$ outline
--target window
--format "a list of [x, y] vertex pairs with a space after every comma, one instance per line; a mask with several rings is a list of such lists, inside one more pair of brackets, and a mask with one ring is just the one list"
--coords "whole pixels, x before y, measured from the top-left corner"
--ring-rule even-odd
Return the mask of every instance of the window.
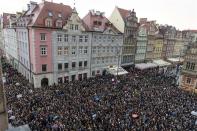
[[107, 59], [106, 57], [105, 62], [108, 63], [108, 58]]
[[59, 84], [63, 83], [62, 78], [63, 77], [58, 77], [58, 84]]
[[40, 50], [41, 55], [47, 55], [47, 47], [46, 46], [42, 46], [41, 45]]
[[44, 33], [40, 33], [40, 39], [41, 41], [45, 41], [46, 39], [46, 34]]
[[64, 55], [68, 55], [69, 53], [68, 47], [64, 47]]
[[72, 42], [76, 42], [76, 36], [72, 36]]
[[85, 47], [84, 50], [84, 54], [87, 54], [88, 47]]
[[72, 55], [76, 55], [75, 54], [76, 47], [72, 47]]
[[58, 63], [58, 70], [62, 70], [62, 63]]
[[62, 47], [58, 47], [58, 55], [62, 55]]
[[195, 63], [191, 63], [191, 65], [190, 69], [193, 70], [195, 69]]
[[68, 42], [68, 35], [66, 34], [64, 34], [64, 42]]
[[59, 34], [57, 36], [57, 41], [60, 42], [62, 41], [62, 36], [63, 35]]
[[79, 54], [82, 54], [83, 47], [81, 45], [79, 48]]
[[72, 62], [72, 69], [76, 67], [76, 62]]
[[79, 68], [83, 67], [82, 66], [82, 61], [79, 61]]
[[103, 52], [105, 52], [105, 47], [103, 47]]
[[78, 25], [75, 25], [75, 30], [78, 30]]
[[93, 24], [96, 25], [97, 25], [97, 21], [94, 21]]
[[189, 84], [191, 83], [191, 78], [187, 78], [186, 83]]
[[85, 36], [85, 42], [88, 42], [88, 36]]
[[67, 71], [69, 64], [68, 63], [64, 63], [64, 69], [66, 69]]
[[84, 67], [87, 67], [87, 61], [84, 61]]
[[51, 19], [47, 19], [45, 24], [47, 27], [51, 27], [52, 25], [52, 20]]
[[46, 72], [47, 70], [47, 65], [46, 64], [42, 64], [42, 72]]
[[96, 47], [93, 47], [92, 52], [94, 55], [96, 52]]
[[98, 21], [98, 22], [99, 27], [102, 23], [101, 21]]
[[97, 64], [101, 63], [100, 62], [100, 58], [97, 58]]
[[115, 51], [114, 50], [114, 47], [111, 47], [111, 52]]
[[102, 63], [105, 63], [104, 58], [103, 56], [102, 61]]
[[194, 70], [195, 68], [195, 63], [193, 63], [187, 62], [186, 65], [186, 69], [190, 70]]
[[97, 52], [100, 53], [101, 46], [100, 48], [99, 46]]
[[73, 30], [73, 26], [75, 25], [71, 24], [70, 25], [70, 29]]
[[56, 22], [56, 27], [62, 27], [62, 20], [61, 22], [60, 20]]
[[95, 76], [95, 71], [92, 71], [92, 76]]
[[109, 47], [107, 47], [107, 52], [109, 52]]
[[79, 36], [79, 42], [83, 42], [83, 36]]

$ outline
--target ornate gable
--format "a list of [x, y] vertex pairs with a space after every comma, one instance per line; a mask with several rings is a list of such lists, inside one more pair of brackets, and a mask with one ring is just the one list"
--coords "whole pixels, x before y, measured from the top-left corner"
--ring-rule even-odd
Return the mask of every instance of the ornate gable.
[[78, 14], [75, 8], [74, 8], [71, 15], [68, 20], [64, 27], [62, 28], [68, 31], [72, 31], [77, 32], [85, 31], [85, 29], [82, 23], [82, 21], [78, 15]]

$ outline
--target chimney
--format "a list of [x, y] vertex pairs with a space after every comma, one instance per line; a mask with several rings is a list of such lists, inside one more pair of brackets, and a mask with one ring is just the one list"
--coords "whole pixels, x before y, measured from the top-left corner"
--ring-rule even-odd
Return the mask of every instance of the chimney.
[[30, 10], [30, 4], [27, 4], [27, 9]]

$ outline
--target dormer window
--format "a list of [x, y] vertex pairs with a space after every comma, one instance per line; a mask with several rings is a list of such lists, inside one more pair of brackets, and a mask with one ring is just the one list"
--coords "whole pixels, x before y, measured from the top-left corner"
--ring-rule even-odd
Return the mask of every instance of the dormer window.
[[45, 20], [45, 26], [50, 27], [52, 27], [52, 19], [48, 18]]
[[61, 29], [62, 25], [62, 20], [57, 20], [56, 23], [56, 27], [60, 27]]
[[94, 25], [101, 26], [102, 24], [102, 22], [100, 21], [94, 21], [93, 23]]
[[109, 25], [109, 23], [105, 23], [105, 26], [108, 27]]
[[98, 24], [99, 26], [102, 25], [102, 22], [98, 21]]
[[48, 12], [48, 16], [52, 17], [53, 16], [52, 12]]

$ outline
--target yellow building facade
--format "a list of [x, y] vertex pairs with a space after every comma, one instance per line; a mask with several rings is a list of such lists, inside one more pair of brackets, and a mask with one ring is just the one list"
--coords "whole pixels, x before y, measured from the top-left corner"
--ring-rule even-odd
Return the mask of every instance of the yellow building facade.
[[158, 35], [157, 35], [153, 45], [153, 59], [161, 59], [162, 57], [163, 42], [163, 40], [162, 36]]

